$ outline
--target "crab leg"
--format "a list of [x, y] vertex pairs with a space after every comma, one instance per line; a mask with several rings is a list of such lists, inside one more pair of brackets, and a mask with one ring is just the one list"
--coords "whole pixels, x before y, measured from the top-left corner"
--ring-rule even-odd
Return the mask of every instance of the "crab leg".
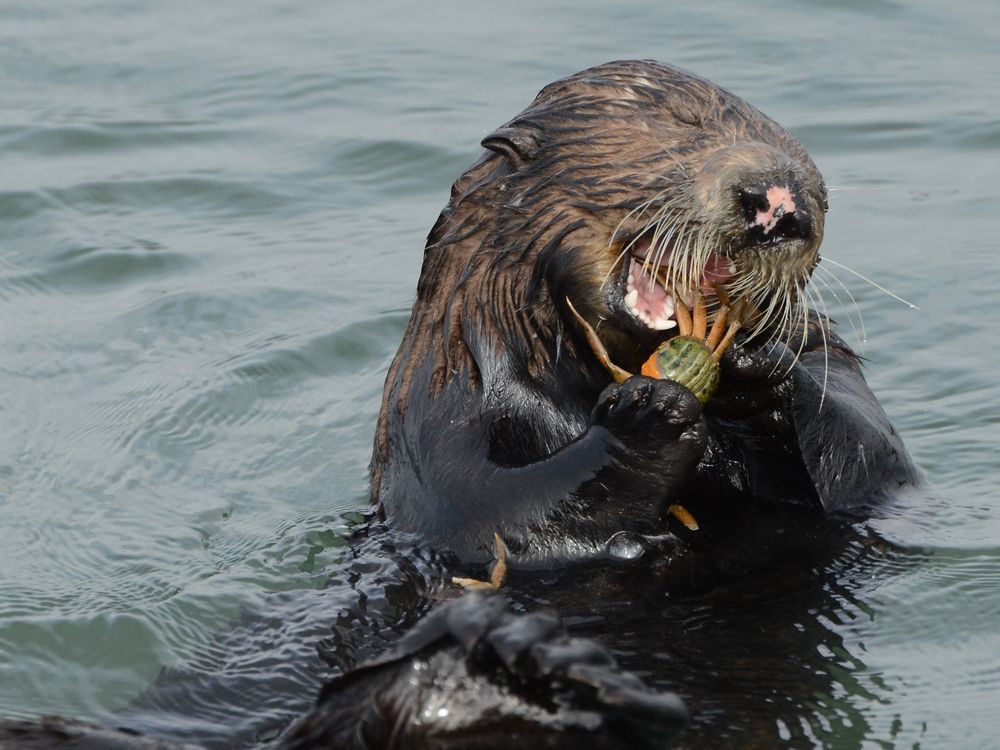
[[711, 287], [722, 304], [727, 307], [732, 308], [733, 304], [729, 295], [726, 291], [724, 287], [718, 284], [712, 284]]
[[704, 296], [701, 292], [696, 292], [695, 295], [693, 317], [693, 327], [692, 336], [697, 339], [705, 339], [707, 327], [707, 315], [706, 304]]
[[717, 363], [721, 358], [725, 351], [732, 342], [741, 325], [738, 321], [731, 323], [725, 335], [719, 343], [712, 353], [712, 357]]
[[731, 309], [723, 304], [718, 311], [710, 332], [706, 340], [707, 347], [714, 352], [722, 337], [727, 317]]
[[673, 295], [675, 302], [675, 316], [678, 326], [678, 334], [681, 336], [692, 336], [693, 324], [691, 314], [683, 300], [675, 291]]
[[699, 524], [692, 514], [683, 506], [675, 502], [668, 507], [668, 513], [678, 520], [684, 527], [692, 531], [699, 531]]
[[[712, 351], [714, 361], [719, 361], [732, 341], [736, 333], [742, 325], [746, 309], [749, 304], [748, 298], [744, 297], [737, 310], [725, 289], [719, 285], [713, 285], [713, 289], [721, 303], [721, 308], [706, 343]], [[733, 312], [738, 319], [731, 322], [725, 336], [721, 336], [722, 327]]]
[[502, 587], [506, 580], [508, 570], [507, 561], [507, 548], [499, 534], [495, 532], [494, 539], [495, 560], [491, 568], [489, 581], [459, 577], [453, 577], [451, 582], [468, 590], [498, 590]]
[[631, 373], [619, 367], [612, 362], [602, 342], [594, 329], [575, 308], [567, 296], [566, 304], [582, 327], [589, 344], [594, 354], [602, 365], [609, 371], [616, 382], [622, 383], [633, 375]]

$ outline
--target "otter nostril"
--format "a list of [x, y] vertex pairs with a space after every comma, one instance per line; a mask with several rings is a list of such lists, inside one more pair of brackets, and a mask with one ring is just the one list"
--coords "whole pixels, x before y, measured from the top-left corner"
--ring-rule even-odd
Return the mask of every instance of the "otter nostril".
[[739, 200], [746, 218], [749, 221], [753, 220], [759, 211], [767, 211], [769, 207], [769, 202], [767, 194], [768, 189], [767, 185], [759, 184], [739, 189]]
[[[781, 214], [773, 228], [769, 233], [772, 237], [794, 238], [799, 237], [807, 237], [811, 232], [811, 223], [807, 214], [802, 211], [786, 211]], [[777, 210], [775, 214], [777, 218]]]

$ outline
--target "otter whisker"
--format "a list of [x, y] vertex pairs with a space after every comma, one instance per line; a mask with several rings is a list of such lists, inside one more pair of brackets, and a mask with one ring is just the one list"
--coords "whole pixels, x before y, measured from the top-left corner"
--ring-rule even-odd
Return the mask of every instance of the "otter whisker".
[[[775, 302], [778, 311], [774, 314], [775, 323], [772, 327], [772, 352], [776, 349], [781, 342], [785, 342], [791, 339], [797, 325], [797, 321], [801, 318], [804, 324], [807, 322], [806, 313], [800, 302], [798, 284], [791, 283], [780, 287], [781, 295], [775, 295]], [[788, 364], [784, 376], [788, 375], [801, 354], [801, 341], [804, 341], [804, 336], [800, 341], [800, 347], [793, 353], [792, 360]], [[781, 364], [784, 358], [779, 358], [772, 372], [772, 376]], [[765, 326], [770, 314], [765, 313], [763, 320]]]
[[[651, 228], [656, 232], [657, 228], [663, 221], [662, 217], [681, 203], [681, 197], [676, 197], [668, 201], [663, 202], [657, 208], [646, 229], [635, 234], [630, 241], [626, 243], [602, 279], [601, 288], [607, 284], [615, 270], [636, 244]], [[668, 190], [664, 189], [648, 200], [634, 208], [620, 220], [612, 234], [611, 244], [625, 225], [631, 221], [636, 221], [657, 202], [661, 199]], [[651, 247], [655, 246], [658, 239], [654, 236], [651, 241]], [[644, 262], [644, 267], [648, 267], [648, 262]]]
[[[742, 296], [747, 298], [752, 308], [760, 309], [762, 303], [766, 300], [767, 294], [767, 289], [753, 289]], [[760, 315], [748, 333], [744, 343], [750, 343], [759, 337], [763, 332], [766, 326], [767, 321], [765, 315]]]
[[[782, 342], [790, 339], [797, 324], [798, 319], [802, 319], [802, 335], [790, 361], [781, 377], [787, 377], [798, 361], [804, 348], [808, 326], [808, 311], [806, 307], [798, 303], [797, 298], [793, 300], [792, 290], [786, 287], [783, 291], [782, 298], [782, 321], [773, 338], [772, 351]], [[771, 375], [775, 374], [780, 366], [783, 358], [779, 357], [772, 370]]]
[[699, 226], [696, 232], [696, 237], [689, 260], [689, 268], [691, 288], [694, 290], [700, 290], [709, 258], [712, 251], [709, 234], [703, 228]]
[[780, 297], [778, 295], [778, 312], [775, 317], [778, 322], [775, 327], [774, 338], [787, 338], [788, 333], [797, 317], [798, 306], [794, 303], [792, 298], [793, 294], [791, 288], [787, 286], [782, 288]]
[[761, 279], [761, 288], [760, 292], [761, 302], [767, 302], [767, 306], [763, 313], [761, 319], [755, 327], [753, 333], [748, 337], [748, 341], [752, 340], [763, 332], [776, 319], [775, 310], [781, 302], [781, 297], [776, 294], [768, 294], [769, 291], [776, 288], [783, 289], [773, 269], [768, 269], [768, 276], [771, 278]]
[[[820, 318], [819, 325], [822, 341], [822, 345], [824, 356], [824, 363], [823, 380], [820, 399], [817, 414], [821, 412], [824, 404], [828, 381], [829, 367], [829, 351], [828, 342], [826, 334], [826, 328], [829, 322], [829, 318], [824, 308], [823, 317]], [[812, 290], [806, 290], [808, 294]]]
[[828, 269], [818, 266], [816, 270], [821, 271], [827, 276], [837, 282], [842, 289], [847, 295], [856, 313], [861, 331], [860, 338], [852, 315], [849, 308], [842, 300], [826, 279], [816, 277], [817, 283], [821, 283], [833, 296], [837, 303], [844, 308], [855, 339], [859, 345], [863, 349], [867, 342], [867, 337], [862, 312], [855, 298], [850, 290], [841, 280], [838, 276]]
[[692, 226], [684, 222], [679, 228], [670, 257], [666, 259], [664, 275], [672, 287], [679, 287], [683, 290], [689, 289], [690, 285], [685, 272], [687, 259], [691, 252], [691, 245], [696, 239]]
[[618, 224], [612, 235], [612, 242], [623, 226], [631, 220], [640, 217], [656, 203], [662, 199], [668, 192], [670, 188], [665, 188], [653, 196], [648, 200], [640, 204], [631, 210]]
[[672, 216], [665, 215], [655, 224], [651, 241], [652, 255], [652, 269], [650, 273], [650, 289], [652, 289], [664, 256], [667, 252], [669, 243], [675, 236], [677, 223]]
[[694, 247], [697, 242], [697, 236], [689, 232], [683, 248], [683, 253], [680, 260], [682, 271], [682, 288], [689, 293], [693, 291], [696, 287], [695, 278], [695, 271], [692, 260], [694, 253]]
[[[763, 311], [747, 338], [748, 342], [757, 339], [770, 328], [773, 336], [781, 336], [789, 331], [792, 319], [797, 316], [799, 283], [786, 283], [777, 269], [771, 268], [764, 273], [757, 274], [749, 288], [748, 295], [757, 308]], [[781, 294], [774, 294], [775, 289], [779, 290]]]
[[707, 247], [707, 240], [704, 229], [698, 225], [690, 225], [691, 231], [690, 242], [685, 245], [685, 251], [683, 257], [678, 260], [681, 272], [682, 287], [689, 293], [697, 292], [701, 288], [707, 259], [705, 248]]
[[[809, 311], [810, 307], [809, 300], [813, 299], [814, 290], [806, 287], [802, 290], [808, 303], [799, 305], [799, 316], [801, 320], [802, 334], [794, 356], [793, 364], [799, 360], [808, 343], [809, 325]], [[792, 322], [790, 319], [789, 326], [789, 335], [791, 335], [791, 328]]]
[[[652, 205], [663, 197], [669, 189], [665, 188], [648, 200], [640, 204], [627, 213], [616, 226], [615, 230], [612, 232], [609, 247], [611, 246], [623, 226], [631, 219], [641, 217]], [[629, 253], [642, 234], [640, 233], [634, 237], [627, 243], [611, 265], [608, 271], [605, 275], [600, 286], [603, 288], [608, 282], [615, 269]]]
[[696, 266], [695, 271], [697, 275], [699, 287], [701, 285], [701, 281], [704, 277], [709, 259], [718, 245], [717, 239], [714, 233], [699, 231], [699, 237], [700, 241], [696, 249]]
[[890, 291], [869, 278], [849, 267], [832, 259], [824, 254], [824, 257], [827, 263], [830, 263], [850, 273], [891, 297], [902, 303], [907, 305], [910, 309], [921, 310], [918, 306], [899, 296]]
[[851, 190], [872, 191], [888, 190], [892, 189], [892, 186], [837, 186], [825, 185], [827, 192]]
[[[666, 269], [667, 282], [672, 286], [677, 286], [676, 269], [677, 265], [682, 262], [689, 252], [688, 248], [692, 239], [689, 224], [681, 223], [677, 228]], [[657, 255], [654, 273], [658, 273], [665, 254], [665, 248]], [[672, 226], [678, 226], [674, 222]]]

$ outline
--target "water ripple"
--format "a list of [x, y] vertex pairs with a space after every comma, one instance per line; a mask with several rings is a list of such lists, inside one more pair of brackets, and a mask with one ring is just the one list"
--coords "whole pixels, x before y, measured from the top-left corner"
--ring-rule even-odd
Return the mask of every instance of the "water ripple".
[[[225, 710], [201, 692], [206, 717], [250, 726], [256, 710], [281, 719], [281, 691], [241, 690], [240, 677], [272, 666], [290, 692], [307, 699], [316, 678], [302, 670], [348, 600], [328, 601], [318, 587], [365, 574], [344, 567], [333, 513], [366, 503], [366, 469], [383, 377], [406, 323], [424, 239], [458, 174], [481, 153], [477, 140], [525, 106], [544, 83], [600, 60], [649, 54], [712, 77], [777, 117], [807, 143], [834, 190], [824, 250], [924, 308], [913, 312], [850, 280], [867, 328], [867, 375], [937, 491], [872, 522], [864, 542], [836, 554], [796, 588], [774, 580], [721, 591], [710, 601], [660, 603], [662, 620], [639, 622], [625, 606], [592, 628], [614, 631], [624, 659], [662, 682], [706, 697], [694, 706], [701, 747], [771, 746], [776, 735], [795, 746], [981, 748], [994, 741], [998, 662], [1000, 394], [996, 381], [996, 154], [1000, 123], [995, 87], [997, 10], [991, 4], [915, 2], [655, 4], [516, 4], [500, 14], [449, 1], [411, 14], [405, 4], [269, 3], [50, 3], [10, 0], [0, 25], [0, 486], [0, 713], [8, 717], [53, 712], [93, 718], [130, 702], [169, 664], [177, 674], [223, 669], [233, 678]], [[372, 618], [363, 623], [364, 644], [374, 650], [394, 637]]]

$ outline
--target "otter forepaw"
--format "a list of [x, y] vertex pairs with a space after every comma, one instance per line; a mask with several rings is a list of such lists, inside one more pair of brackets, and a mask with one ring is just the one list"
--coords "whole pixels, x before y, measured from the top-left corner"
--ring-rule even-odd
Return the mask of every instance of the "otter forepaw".
[[720, 416], [738, 418], [782, 407], [789, 390], [789, 376], [796, 365], [797, 353], [781, 341], [771, 341], [758, 346], [738, 346], [729, 349], [721, 359], [722, 380], [710, 408], [711, 412]]
[[720, 361], [724, 378], [737, 383], [764, 385], [776, 385], [787, 378], [796, 360], [796, 353], [781, 341], [773, 340], [757, 346], [743, 345], [731, 348], [727, 351]]
[[688, 388], [672, 381], [652, 378], [639, 375], [630, 378], [621, 384], [610, 384], [602, 393], [592, 415], [593, 422], [604, 426], [629, 447], [645, 453], [658, 451], [669, 443], [676, 441], [687, 431], [697, 429], [701, 422], [702, 410], [698, 401]]

